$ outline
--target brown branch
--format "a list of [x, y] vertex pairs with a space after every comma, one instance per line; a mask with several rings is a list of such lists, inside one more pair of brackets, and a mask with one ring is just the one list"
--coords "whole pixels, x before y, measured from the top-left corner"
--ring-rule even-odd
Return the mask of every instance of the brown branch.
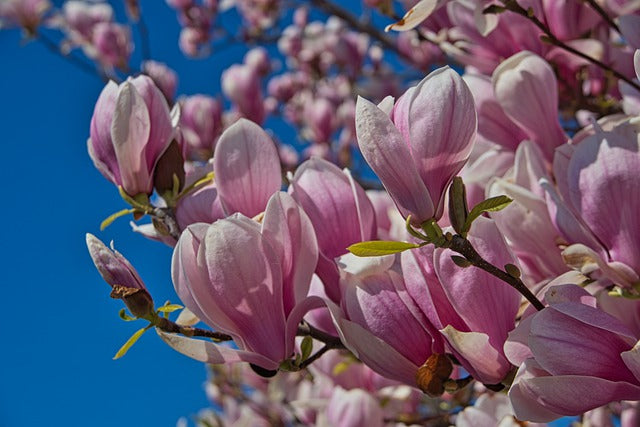
[[310, 0], [310, 3], [319, 9], [330, 15], [333, 15], [341, 19], [354, 29], [362, 33], [365, 33], [378, 42], [385, 48], [395, 52], [404, 60], [413, 66], [414, 64], [411, 57], [399, 51], [394, 41], [377, 28], [369, 23], [361, 21], [347, 11], [327, 0]]
[[189, 337], [203, 337], [210, 338], [216, 341], [230, 341], [234, 338], [226, 334], [222, 333], [189, 326], [183, 326], [163, 317], [158, 317], [154, 323], [155, 327], [165, 332], [176, 333]]
[[582, 0], [587, 3], [606, 21], [609, 26], [619, 33], [621, 33], [621, 32], [618, 26], [606, 12], [595, 0]]
[[505, 282], [515, 289], [529, 301], [537, 310], [541, 310], [545, 308], [544, 304], [528, 289], [521, 279], [511, 275], [504, 271], [496, 267], [484, 259], [473, 247], [470, 241], [459, 235], [455, 235], [444, 246], [464, 256], [472, 265], [485, 271], [497, 278]]

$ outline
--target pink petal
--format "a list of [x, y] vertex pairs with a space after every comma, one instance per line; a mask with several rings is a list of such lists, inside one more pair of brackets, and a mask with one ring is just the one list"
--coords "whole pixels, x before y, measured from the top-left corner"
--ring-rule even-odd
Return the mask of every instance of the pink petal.
[[206, 264], [209, 277], [209, 285], [192, 287], [194, 297], [211, 318], [215, 319], [218, 313], [230, 319], [249, 349], [264, 355], [273, 360], [281, 360], [288, 356], [285, 352], [285, 318], [282, 294], [282, 274], [280, 268], [280, 261], [269, 243], [253, 225], [247, 223], [248, 219], [232, 217], [227, 219], [218, 221], [209, 227], [198, 253], [198, 263]]
[[251, 363], [262, 367], [269, 370], [277, 369], [279, 365], [279, 361], [274, 361], [256, 353], [234, 349], [211, 343], [213, 342], [190, 338], [175, 334], [168, 334], [156, 328], [156, 331], [163, 341], [175, 350], [191, 358], [205, 363], [216, 364], [243, 362]]
[[[440, 217], [443, 209], [444, 193], [452, 177], [458, 173], [467, 160], [472, 150], [477, 127], [477, 121], [473, 95], [458, 73], [448, 67], [444, 67], [433, 72], [420, 82], [411, 95], [408, 120], [410, 133], [409, 141], [410, 149], [419, 174], [426, 186], [436, 209], [436, 217]], [[400, 118], [394, 112], [394, 122]]]
[[296, 303], [306, 297], [308, 293], [311, 279], [316, 268], [318, 257], [318, 248], [315, 233], [311, 222], [308, 217], [291, 196], [283, 192], [277, 192], [270, 198], [265, 211], [262, 228], [262, 233], [268, 240], [281, 261], [283, 280], [283, 293], [285, 314], [290, 313]]
[[111, 127], [111, 137], [122, 180], [122, 186], [127, 193], [133, 196], [139, 193], [151, 193], [153, 185], [150, 174], [151, 170], [147, 168], [145, 160], [145, 151], [149, 138], [151, 124], [148, 109], [143, 99], [131, 83], [127, 81], [121, 87], [116, 102], [116, 106]]
[[419, 175], [408, 147], [402, 136], [386, 114], [369, 101], [359, 97], [356, 106], [356, 128], [359, 147], [364, 157], [377, 175], [393, 199], [401, 213], [405, 218], [411, 214], [416, 224], [423, 222], [432, 217], [435, 213], [434, 203]]
[[247, 216], [252, 217], [262, 212], [272, 194], [280, 189], [282, 180], [277, 150], [271, 139], [260, 126], [245, 119], [241, 119], [225, 130], [216, 145], [214, 156], [214, 168], [216, 184], [223, 207], [227, 213], [239, 212]]
[[498, 351], [489, 341], [489, 336], [483, 333], [477, 332], [461, 332], [449, 325], [440, 331], [446, 337], [449, 344], [455, 352], [460, 358], [462, 365], [474, 378], [483, 383], [488, 384], [497, 384], [501, 382], [511, 369], [511, 365], [502, 353], [502, 350]]

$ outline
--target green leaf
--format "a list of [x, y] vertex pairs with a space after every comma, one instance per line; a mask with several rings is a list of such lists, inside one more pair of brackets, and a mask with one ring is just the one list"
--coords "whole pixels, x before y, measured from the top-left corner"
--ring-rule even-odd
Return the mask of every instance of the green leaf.
[[411, 243], [395, 241], [369, 241], [353, 244], [346, 249], [358, 257], [369, 257], [386, 255], [398, 253], [410, 249], [422, 247], [420, 245]]
[[451, 255], [451, 258], [454, 263], [458, 266], [462, 268], [464, 268], [468, 267], [472, 265], [470, 261], [463, 257], [455, 255]]
[[122, 308], [119, 312], [119, 316], [122, 320], [127, 321], [133, 321], [138, 319], [127, 314], [125, 308]]
[[176, 304], [167, 304], [157, 309], [158, 312], [166, 313], [170, 313], [184, 308], [183, 306]]
[[101, 231], [108, 227], [110, 225], [117, 219], [123, 216], [134, 212], [137, 209], [129, 208], [127, 209], [123, 209], [119, 211], [112, 214], [104, 220], [102, 221], [100, 225], [100, 229]]
[[509, 205], [513, 200], [504, 195], [501, 195], [487, 199], [477, 204], [471, 211], [468, 216], [463, 229], [465, 233], [469, 231], [473, 222], [474, 221], [485, 212], [492, 212], [499, 211], [503, 209]]
[[113, 358], [114, 361], [124, 356], [128, 351], [137, 341], [150, 326], [147, 326], [135, 332], [125, 343], [118, 351]]
[[313, 347], [313, 339], [309, 336], [305, 336], [302, 341], [301, 346], [301, 360], [303, 361], [307, 359], [310, 355], [312, 351]]

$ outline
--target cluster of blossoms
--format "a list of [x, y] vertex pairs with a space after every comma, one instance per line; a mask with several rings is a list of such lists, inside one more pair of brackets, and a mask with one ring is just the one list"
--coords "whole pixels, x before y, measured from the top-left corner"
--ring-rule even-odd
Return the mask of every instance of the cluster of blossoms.
[[[166, 65], [147, 60], [143, 74], [104, 86], [90, 123], [89, 154], [97, 169], [120, 190], [136, 221], [147, 214], [153, 222], [132, 228], [173, 248], [171, 278], [184, 309], [174, 322], [166, 314], [177, 306], [155, 307], [150, 293], [130, 262], [91, 234], [86, 241], [97, 269], [134, 316], [148, 321], [171, 348], [213, 366], [207, 394], [218, 410], [200, 414], [204, 425], [422, 425], [493, 426], [540, 425], [564, 416], [580, 416], [584, 425], [605, 426], [616, 415], [624, 427], [638, 426], [640, 393], [640, 75], [640, 3], [631, 1], [523, 1], [422, 0], [389, 29], [401, 31], [395, 52], [419, 70], [444, 60], [457, 62], [459, 68], [437, 67], [403, 92], [403, 81], [381, 54], [389, 39], [346, 16], [311, 22], [308, 9], [297, 9], [277, 41], [288, 68], [278, 76], [267, 49], [254, 48], [221, 75], [221, 89], [231, 104], [204, 94], [175, 98], [177, 77]], [[125, 69], [130, 49], [110, 35], [110, 48], [98, 41], [102, 25], [114, 26], [108, 5], [67, 2], [60, 14], [67, 39], [103, 65]], [[198, 53], [209, 41], [218, 3], [171, 0], [184, 27], [180, 44], [187, 54]], [[301, 164], [262, 128], [267, 117], [279, 112], [311, 143]], [[49, 3], [9, 2], [0, 8], [3, 18], [35, 34]], [[269, 28], [280, 13], [280, 2], [236, 1], [252, 35]], [[358, 150], [385, 190], [367, 190], [346, 167], [352, 159], [339, 154]], [[394, 14], [391, 1], [366, 1], [385, 14]]]

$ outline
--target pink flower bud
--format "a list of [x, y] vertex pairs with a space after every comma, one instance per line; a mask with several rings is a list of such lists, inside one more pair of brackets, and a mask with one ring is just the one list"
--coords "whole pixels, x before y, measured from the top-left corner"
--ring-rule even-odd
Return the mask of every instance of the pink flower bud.
[[92, 45], [95, 50], [97, 58], [100, 62], [108, 66], [122, 68], [126, 68], [127, 63], [132, 50], [131, 37], [127, 27], [118, 24], [101, 22], [97, 24], [93, 27], [92, 40]]
[[51, 7], [49, 0], [6, 0], [0, 3], [0, 28], [8, 25], [13, 26], [13, 25], [22, 27], [29, 33], [34, 33], [41, 21], [43, 16]]
[[149, 194], [153, 191], [153, 175], [157, 161], [172, 141], [174, 132], [166, 99], [148, 76], [139, 76], [118, 85], [111, 81], [104, 88], [96, 104], [91, 123], [88, 150], [94, 164], [103, 175], [117, 186], [122, 186], [127, 194], [134, 196], [140, 193]]
[[[303, 210], [285, 193], [277, 193], [269, 200], [262, 226], [240, 214], [218, 221], [211, 225], [200, 223], [189, 226], [180, 239], [173, 255], [172, 274], [176, 291], [187, 307], [203, 321], [217, 330], [231, 335], [240, 349], [237, 350], [175, 336], [164, 336], [165, 340], [179, 351], [210, 363], [219, 363], [244, 360], [269, 370], [277, 369], [280, 363], [292, 356], [297, 326], [306, 312], [321, 305], [321, 300], [316, 297], [306, 298], [318, 254], [313, 227]], [[201, 349], [203, 345], [209, 349], [204, 353], [194, 353], [193, 349]]]
[[212, 157], [214, 148], [218, 137], [222, 131], [222, 107], [217, 99], [204, 95], [195, 95], [184, 98], [180, 101], [181, 107], [180, 126], [183, 138], [185, 157], [191, 159], [198, 160], [206, 160]]
[[152, 313], [154, 308], [152, 299], [140, 277], [137, 272], [127, 259], [114, 249], [107, 248], [101, 241], [91, 234], [86, 234], [86, 243], [95, 266], [103, 278], [112, 288], [111, 298], [122, 299], [125, 303], [133, 315], [137, 317], [144, 317]]
[[263, 100], [260, 77], [255, 68], [247, 65], [237, 65], [233, 65], [223, 72], [221, 79], [223, 93], [232, 101], [240, 113], [248, 119], [258, 124], [263, 123], [265, 114]]
[[176, 88], [178, 81], [178, 77], [176, 73], [165, 64], [152, 60], [144, 62], [142, 66], [143, 72], [150, 77], [162, 92], [167, 100], [168, 104], [172, 102], [176, 93]]
[[249, 66], [255, 69], [259, 74], [263, 76], [269, 73], [271, 69], [271, 65], [267, 51], [261, 47], [256, 47], [247, 52], [244, 57], [244, 61], [245, 65]]

